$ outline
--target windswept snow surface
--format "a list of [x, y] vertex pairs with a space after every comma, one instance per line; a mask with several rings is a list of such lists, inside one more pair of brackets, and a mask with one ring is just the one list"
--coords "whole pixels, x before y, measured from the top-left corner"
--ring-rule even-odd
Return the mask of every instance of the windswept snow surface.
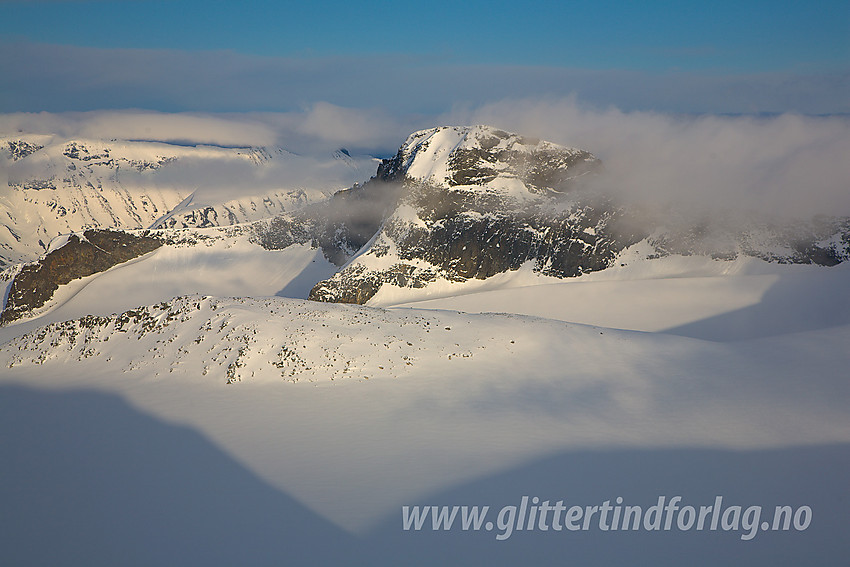
[[383, 287], [368, 304], [381, 307], [453, 310], [474, 313], [490, 312], [523, 314], [614, 328], [669, 333], [715, 341], [740, 340], [850, 324], [850, 304], [842, 299], [850, 285], [850, 267], [845, 263], [830, 268], [813, 265], [777, 265], [753, 258], [741, 257], [733, 261], [714, 260], [705, 256], [670, 257], [621, 265], [575, 278], [559, 279], [539, 275], [526, 268], [484, 280], [470, 280], [462, 283], [444, 282], [422, 289]]
[[[88, 317], [32, 329], [32, 322], [2, 329], [7, 342], [0, 350], [1, 388], [9, 402], [0, 439], [17, 458], [3, 462], [3, 548], [11, 559], [53, 557], [34, 543], [74, 533], [74, 541], [59, 546], [104, 566], [115, 558], [101, 547], [102, 514], [115, 514], [120, 522], [107, 530], [118, 551], [133, 551], [139, 562], [164, 560], [140, 542], [134, 518], [150, 523], [144, 536], [167, 542], [173, 556], [197, 557], [199, 542], [212, 551], [199, 562], [224, 565], [238, 549], [262, 562], [396, 565], [469, 564], [482, 559], [503, 566], [568, 556], [584, 565], [608, 565], [640, 558], [654, 565], [776, 564], [783, 561], [839, 564], [849, 549], [841, 534], [848, 521], [846, 479], [850, 466], [850, 385], [847, 380], [850, 323], [811, 316], [807, 330], [791, 332], [800, 313], [788, 308], [763, 321], [756, 338], [718, 342], [665, 333], [624, 330], [518, 315], [326, 304], [279, 297], [231, 299], [194, 295], [112, 316]], [[518, 532], [500, 543], [492, 531], [404, 531], [401, 524], [401, 506], [451, 504], [517, 505], [523, 496], [590, 506], [618, 498], [649, 508], [661, 496], [683, 496], [683, 505], [711, 505], [719, 494], [730, 505], [811, 506], [814, 520], [806, 531], [765, 532], [743, 542], [740, 530], [633, 532]], [[706, 321], [731, 306], [729, 296], [757, 307], [770, 294], [771, 278], [799, 278], [800, 298], [806, 282], [817, 287], [809, 306], [838, 306], [848, 281], [846, 269], [724, 264], [735, 276], [706, 273], [716, 266], [683, 259], [693, 277], [670, 278], [685, 267], [655, 264], [657, 279], [630, 280], [623, 271], [563, 286], [601, 286], [600, 295], [638, 304], [652, 291], [640, 281], [660, 284], [659, 297], [696, 280], [719, 280], [702, 292], [721, 295], [716, 314], [697, 302], [687, 320]], [[560, 287], [527, 286], [487, 292], [537, 298], [537, 310], [557, 299]], [[139, 461], [129, 449], [117, 449], [111, 435], [132, 439], [147, 458]], [[104, 509], [92, 514], [61, 495], [79, 493]], [[71, 462], [51, 470], [39, 446]], [[210, 540], [207, 532], [222, 529], [234, 538], [232, 545]], [[147, 462], [177, 467], [176, 477], [164, 477]], [[92, 424], [117, 424], [112, 434], [89, 431]], [[126, 270], [135, 276], [156, 252]], [[200, 516], [177, 522], [187, 505]], [[664, 318], [647, 309], [645, 326]], [[109, 472], [108, 489], [91, 479]], [[103, 490], [121, 490], [119, 505]], [[53, 441], [51, 431], [61, 431], [65, 446]], [[84, 300], [81, 292], [61, 308]], [[182, 540], [170, 530], [189, 529]]]

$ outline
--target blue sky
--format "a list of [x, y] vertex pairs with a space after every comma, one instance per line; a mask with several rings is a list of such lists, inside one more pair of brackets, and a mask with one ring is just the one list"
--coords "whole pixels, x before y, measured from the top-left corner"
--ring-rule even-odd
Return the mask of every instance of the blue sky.
[[180, 0], [102, 1], [0, 1], [0, 73], [10, 81], [0, 94], [0, 111], [73, 110], [133, 107], [161, 110], [242, 111], [285, 111], [320, 100], [348, 106], [384, 107], [403, 112], [432, 112], [459, 104], [477, 104], [510, 97], [575, 95], [592, 104], [677, 112], [780, 112], [829, 113], [850, 111], [850, 3], [845, 1], [783, 2], [459, 2], [238, 2]]

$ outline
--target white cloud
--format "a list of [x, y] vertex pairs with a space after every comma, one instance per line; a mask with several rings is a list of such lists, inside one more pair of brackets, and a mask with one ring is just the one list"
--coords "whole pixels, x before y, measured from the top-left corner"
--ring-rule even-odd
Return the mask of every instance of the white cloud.
[[324, 154], [342, 147], [378, 153], [393, 153], [411, 130], [430, 125], [430, 120], [394, 116], [378, 110], [345, 108], [324, 102], [318, 102], [298, 111], [271, 113], [169, 113], [138, 110], [49, 113], [45, 112], [0, 114], [0, 135], [10, 135], [16, 132], [35, 134], [56, 134], [69, 138], [144, 140], [196, 145], [200, 144], [239, 147], [280, 145], [291, 151], [308, 154]]
[[312, 153], [345, 147], [357, 152], [368, 152], [381, 155], [388, 155], [395, 152], [402, 142], [412, 131], [430, 126], [434, 117], [406, 116], [372, 108], [348, 108], [320, 101], [294, 112], [253, 114], [247, 115], [274, 128], [280, 144], [297, 152]]
[[173, 143], [200, 144], [231, 146], [260, 146], [273, 144], [278, 136], [273, 129], [259, 122], [245, 118], [187, 113], [165, 113], [149, 111], [93, 111], [65, 113], [19, 113], [0, 115], [0, 132], [9, 133], [20, 131], [30, 133], [52, 133], [71, 138], [75, 137], [101, 139], [149, 140]]

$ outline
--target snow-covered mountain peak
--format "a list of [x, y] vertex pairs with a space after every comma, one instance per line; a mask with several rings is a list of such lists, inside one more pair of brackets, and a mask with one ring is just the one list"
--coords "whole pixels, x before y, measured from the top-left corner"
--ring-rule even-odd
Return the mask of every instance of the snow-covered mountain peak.
[[378, 175], [386, 179], [406, 179], [452, 190], [483, 190], [521, 198], [539, 194], [564, 192], [577, 177], [587, 173], [599, 165], [599, 160], [589, 152], [511, 133], [485, 125], [468, 126], [445, 126], [415, 132], [407, 138], [395, 157], [382, 166]]
[[332, 153], [334, 159], [341, 161], [350, 165], [353, 167], [356, 167], [354, 160], [350, 152], [345, 147], [341, 147]]
[[9, 138], [4, 140], [0, 146], [0, 150], [6, 150], [0, 153], [0, 157], [5, 155], [13, 161], [25, 158], [30, 155], [44, 148], [44, 143], [40, 139], [47, 138], [49, 143], [49, 136], [27, 136], [26, 139], [19, 139]]

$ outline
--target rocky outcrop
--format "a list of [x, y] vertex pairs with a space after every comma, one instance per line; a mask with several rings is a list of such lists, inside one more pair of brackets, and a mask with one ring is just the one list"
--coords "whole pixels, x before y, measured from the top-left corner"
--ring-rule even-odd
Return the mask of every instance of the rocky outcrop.
[[518, 193], [542, 194], [567, 192], [573, 189], [577, 180], [600, 167], [601, 162], [589, 152], [527, 137], [486, 126], [442, 127], [413, 133], [405, 142], [393, 158], [384, 162], [378, 170], [377, 178], [387, 181], [414, 181], [445, 188], [475, 187], [501, 194]]
[[[603, 200], [577, 200], [561, 211], [548, 210], [544, 205], [520, 209], [484, 207], [474, 199], [451, 203], [451, 199], [431, 201], [440, 203], [436, 209], [422, 205], [421, 192], [406, 207], [389, 218], [367, 251], [331, 278], [317, 284], [311, 292], [309, 299], [353, 303], [365, 303], [384, 285], [421, 288], [438, 279], [453, 281], [484, 279], [509, 270], [516, 270], [529, 261], [539, 273], [559, 277], [571, 277], [607, 268], [624, 248], [647, 237], [647, 233], [631, 219], [628, 211]], [[433, 188], [422, 192], [432, 194]], [[425, 200], [436, 198], [433, 194]]]
[[0, 324], [6, 324], [24, 316], [36, 309], [45, 305], [51, 298], [60, 285], [64, 285], [74, 280], [107, 270], [111, 267], [155, 250], [164, 243], [159, 239], [151, 236], [109, 230], [88, 230], [81, 235], [71, 234], [64, 245], [49, 252], [39, 261], [22, 266], [12, 281], [0, 320]]
[[24, 158], [43, 148], [44, 146], [22, 140], [12, 140], [7, 142], [8, 149], [10, 158], [14, 161]]

